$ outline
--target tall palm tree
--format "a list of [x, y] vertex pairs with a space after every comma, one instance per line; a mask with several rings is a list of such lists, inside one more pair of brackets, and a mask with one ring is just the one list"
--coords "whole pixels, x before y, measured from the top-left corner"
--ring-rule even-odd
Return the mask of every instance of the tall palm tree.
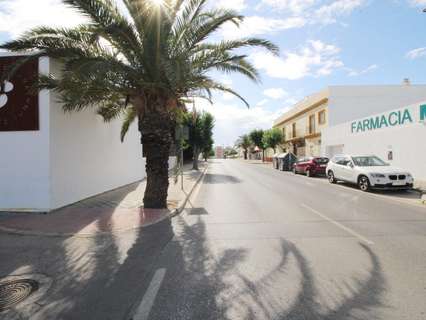
[[243, 134], [245, 135], [240, 136], [238, 140], [237, 141], [236, 146], [243, 149], [244, 157], [245, 160], [247, 160], [248, 156], [247, 158], [248, 151], [250, 147], [252, 144], [250, 137], [248, 134]]
[[245, 55], [234, 51], [245, 47], [262, 47], [277, 54], [278, 48], [268, 41], [256, 38], [211, 42], [207, 38], [226, 23], [239, 24], [244, 18], [232, 10], [212, 9], [205, 8], [207, 0], [122, 0], [127, 10], [120, 10], [114, 0], [63, 0], [64, 3], [76, 9], [89, 19], [88, 23], [71, 29], [55, 28], [43, 26], [31, 30], [18, 39], [4, 44], [0, 48], [16, 51], [35, 50], [30, 60], [46, 55], [59, 60], [63, 63], [63, 71], [59, 77], [49, 76], [40, 77], [39, 89], [53, 89], [58, 93], [65, 111], [78, 111], [95, 106], [106, 121], [119, 117], [124, 118], [121, 137], [123, 139], [131, 123], [137, 120], [146, 157], [147, 184], [144, 197], [144, 206], [150, 208], [165, 208], [167, 204], [168, 176], [168, 158], [173, 139], [176, 115], [183, 108], [186, 101], [199, 97], [211, 100], [212, 91], [216, 90], [233, 94], [248, 104], [239, 94], [210, 77], [208, 72], [240, 73], [255, 81], [259, 80], [257, 71], [247, 60]]

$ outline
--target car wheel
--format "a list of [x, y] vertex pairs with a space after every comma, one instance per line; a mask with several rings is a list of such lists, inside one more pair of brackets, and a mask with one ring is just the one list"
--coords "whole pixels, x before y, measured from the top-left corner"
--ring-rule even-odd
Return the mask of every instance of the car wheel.
[[329, 171], [328, 174], [328, 181], [333, 184], [335, 184], [337, 182], [334, 175], [333, 171]]
[[363, 192], [369, 191], [370, 187], [370, 183], [368, 177], [364, 176], [360, 176], [358, 180], [358, 187], [361, 189], [359, 190], [365, 191]]

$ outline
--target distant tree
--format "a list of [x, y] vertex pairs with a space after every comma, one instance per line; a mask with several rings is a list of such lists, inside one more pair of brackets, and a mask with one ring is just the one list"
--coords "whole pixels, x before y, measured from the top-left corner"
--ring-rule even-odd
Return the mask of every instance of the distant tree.
[[271, 148], [275, 151], [273, 152], [276, 153], [276, 147], [283, 142], [283, 135], [282, 131], [277, 128], [273, 128], [264, 132], [263, 139], [263, 143], [266, 149], [267, 148]]
[[256, 129], [252, 131], [249, 134], [250, 139], [254, 145], [258, 147], [262, 152], [262, 161], [264, 161], [264, 156], [265, 146], [263, 142], [264, 131], [260, 129]]
[[214, 153], [213, 147], [214, 143], [213, 134], [214, 122], [214, 118], [210, 113], [206, 113], [205, 116], [203, 123], [202, 130], [203, 139], [202, 140], [202, 146], [201, 148], [203, 157], [206, 162], [212, 152]]
[[189, 137], [186, 142], [187, 146], [191, 147], [193, 151], [193, 169], [198, 171], [198, 160], [201, 153], [208, 155], [213, 146], [213, 137], [214, 119], [212, 115], [208, 112], [198, 113], [195, 111], [186, 114], [184, 118], [184, 123], [189, 129]]
[[202, 155], [204, 160], [207, 161], [209, 157], [211, 157], [213, 152], [213, 156], [214, 156], [214, 152], [213, 147], [214, 141], [211, 137], [208, 141], [207, 145], [203, 148]]
[[226, 147], [224, 153], [226, 157], [236, 157], [234, 156], [238, 155], [238, 153], [234, 148], [230, 147]]
[[249, 149], [252, 144], [252, 142], [249, 136], [250, 135], [245, 134], [241, 136], [240, 136], [236, 143], [236, 146], [242, 149], [243, 149], [244, 157], [245, 160], [247, 160], [248, 156], [247, 157], [248, 151]]
[[213, 147], [209, 152], [207, 156], [207, 158], [215, 157], [215, 150], [214, 152]]

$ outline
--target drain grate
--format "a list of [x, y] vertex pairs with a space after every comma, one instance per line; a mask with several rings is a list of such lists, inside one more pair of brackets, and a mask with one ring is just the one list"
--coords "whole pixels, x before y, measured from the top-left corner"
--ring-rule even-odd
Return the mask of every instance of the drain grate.
[[0, 312], [10, 308], [29, 297], [33, 293], [39, 289], [39, 285], [37, 281], [30, 279], [19, 279], [0, 283]]

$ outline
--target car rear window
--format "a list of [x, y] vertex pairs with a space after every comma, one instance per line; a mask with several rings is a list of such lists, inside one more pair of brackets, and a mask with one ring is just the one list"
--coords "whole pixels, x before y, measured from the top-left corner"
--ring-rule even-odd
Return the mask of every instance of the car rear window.
[[319, 164], [327, 164], [329, 161], [329, 159], [324, 157], [320, 158], [315, 158], [314, 161]]

